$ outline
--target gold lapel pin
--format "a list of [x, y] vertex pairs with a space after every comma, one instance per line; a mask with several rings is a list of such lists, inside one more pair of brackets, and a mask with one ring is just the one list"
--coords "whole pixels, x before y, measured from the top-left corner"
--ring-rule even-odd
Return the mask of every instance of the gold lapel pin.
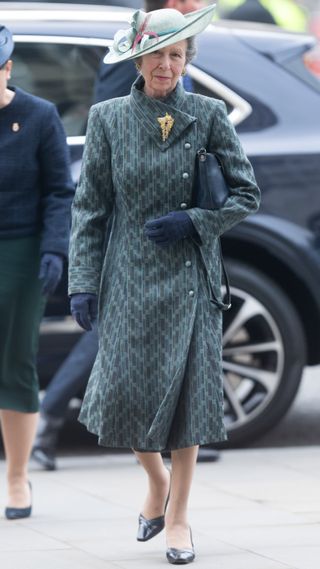
[[159, 123], [161, 128], [162, 134], [162, 141], [166, 141], [169, 135], [174, 123], [174, 120], [172, 116], [167, 113], [166, 113], [164, 117], [158, 117], [157, 120]]
[[20, 126], [18, 122], [14, 122], [13, 124], [12, 122], [12, 131], [14, 132], [18, 132], [20, 130]]

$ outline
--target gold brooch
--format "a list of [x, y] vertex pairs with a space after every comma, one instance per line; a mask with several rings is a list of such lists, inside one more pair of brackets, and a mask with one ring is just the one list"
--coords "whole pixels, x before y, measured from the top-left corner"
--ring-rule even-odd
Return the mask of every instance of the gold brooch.
[[157, 119], [160, 125], [162, 133], [162, 141], [166, 141], [169, 135], [174, 123], [174, 120], [167, 112], [164, 117], [158, 117]]

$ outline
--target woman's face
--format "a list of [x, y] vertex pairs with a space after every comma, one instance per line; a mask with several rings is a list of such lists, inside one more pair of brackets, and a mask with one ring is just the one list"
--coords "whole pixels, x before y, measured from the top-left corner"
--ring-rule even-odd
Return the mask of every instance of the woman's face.
[[174, 44], [157, 50], [149, 54], [142, 56], [140, 60], [140, 71], [145, 81], [144, 92], [149, 96], [156, 98], [160, 98], [164, 97], [172, 91], [176, 86], [180, 78], [186, 63], [186, 58], [187, 40], [182, 40]]

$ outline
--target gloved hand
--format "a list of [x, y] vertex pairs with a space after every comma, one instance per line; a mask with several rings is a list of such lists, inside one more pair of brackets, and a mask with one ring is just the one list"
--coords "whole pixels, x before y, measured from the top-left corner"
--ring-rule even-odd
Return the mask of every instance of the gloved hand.
[[185, 238], [195, 236], [197, 233], [191, 219], [186, 212], [180, 211], [173, 211], [162, 217], [146, 222], [144, 228], [145, 234], [149, 239], [157, 244], [157, 245], [165, 247], [175, 242]]
[[55, 290], [58, 284], [61, 279], [63, 271], [63, 259], [60, 255], [51, 253], [43, 253], [40, 262], [40, 266], [38, 278], [42, 281], [42, 292], [44, 295], [48, 295], [52, 294]]
[[70, 307], [72, 316], [76, 320], [80, 327], [87, 331], [92, 330], [92, 323], [97, 319], [98, 309], [98, 298], [96, 294], [88, 293], [78, 293], [71, 295]]

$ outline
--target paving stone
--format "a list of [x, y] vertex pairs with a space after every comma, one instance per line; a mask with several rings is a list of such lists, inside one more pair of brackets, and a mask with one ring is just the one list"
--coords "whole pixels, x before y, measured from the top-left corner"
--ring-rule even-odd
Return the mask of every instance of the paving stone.
[[[232, 450], [223, 452], [219, 463], [198, 463], [190, 503], [190, 518], [197, 555], [197, 567], [207, 569], [308, 569], [319, 569], [320, 549], [320, 488], [317, 469], [312, 466], [320, 461], [320, 449], [312, 447], [285, 449], [258, 449]], [[165, 556], [165, 532], [146, 543], [136, 542], [137, 519], [146, 489], [146, 477], [132, 453], [109, 454], [59, 458], [59, 470], [45, 473], [33, 464], [30, 473], [34, 494], [33, 515], [30, 519], [12, 522], [0, 518], [0, 567], [6, 569], [16, 569], [19, 565], [26, 569], [126, 569], [155, 569], [168, 566]], [[5, 485], [0, 483], [0, 509], [5, 505]], [[0, 480], [5, 479], [5, 464], [0, 460]]]
[[117, 569], [117, 566], [110, 562], [106, 563], [93, 556], [89, 556], [85, 553], [80, 551], [73, 551], [69, 550], [59, 551], [54, 550], [42, 551], [33, 550], [24, 552], [22, 557], [20, 552], [6, 552], [0, 554], [1, 567], [8, 569], [17, 569], [17, 567], [23, 567], [23, 569], [38, 569], [42, 568], [49, 569]]

